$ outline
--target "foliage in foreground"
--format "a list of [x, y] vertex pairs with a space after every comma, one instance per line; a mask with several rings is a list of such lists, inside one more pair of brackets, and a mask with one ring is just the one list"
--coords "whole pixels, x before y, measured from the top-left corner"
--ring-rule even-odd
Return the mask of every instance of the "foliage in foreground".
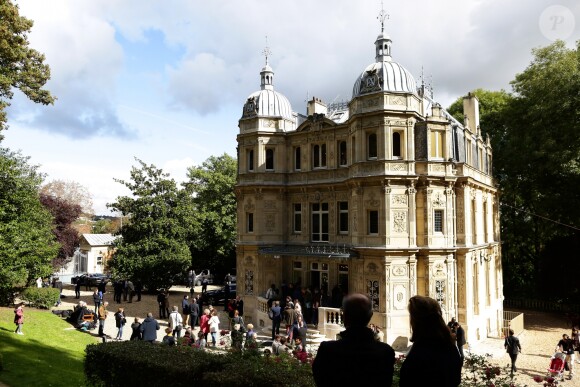
[[168, 385], [169, 379], [171, 387], [244, 385], [251, 386], [314, 386], [311, 367], [296, 360], [285, 357], [264, 357], [252, 352], [248, 353], [234, 352], [216, 354], [209, 350], [201, 350], [185, 346], [170, 347], [138, 341], [126, 341], [91, 345], [86, 347], [85, 374], [89, 385], [98, 386], [153, 385], [157, 386]]
[[39, 198], [38, 189], [44, 177], [38, 172], [38, 167], [29, 165], [28, 158], [4, 148], [0, 148], [0, 305], [9, 305], [13, 300], [13, 296], [16, 291], [30, 283], [36, 278], [48, 276], [52, 272], [51, 261], [56, 255], [59, 247], [52, 232], [52, 218], [50, 214], [42, 205]]
[[3, 359], [2, 363], [3, 369], [0, 373], [0, 381], [9, 386], [43, 387], [48, 386], [68, 386], [75, 387], [86, 386], [83, 371], [84, 348], [90, 343], [96, 342], [96, 338], [90, 335], [70, 328], [70, 324], [46, 310], [39, 310], [27, 307], [24, 311], [24, 317], [23, 336], [13, 334], [15, 326], [13, 322], [14, 317], [13, 308], [0, 308], [0, 355]]

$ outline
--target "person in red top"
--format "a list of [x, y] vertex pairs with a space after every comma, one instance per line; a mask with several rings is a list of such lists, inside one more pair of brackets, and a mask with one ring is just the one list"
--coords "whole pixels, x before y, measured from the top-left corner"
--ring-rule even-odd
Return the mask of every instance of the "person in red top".
[[22, 331], [22, 326], [24, 322], [23, 312], [24, 304], [25, 303], [20, 303], [18, 307], [14, 310], [15, 315], [14, 320], [14, 322], [16, 325], [15, 333], [20, 335], [24, 335]]
[[201, 316], [200, 323], [200, 331], [203, 332], [205, 340], [207, 341], [207, 336], [209, 333], [209, 325], [210, 313], [209, 309], [204, 309], [203, 315]]

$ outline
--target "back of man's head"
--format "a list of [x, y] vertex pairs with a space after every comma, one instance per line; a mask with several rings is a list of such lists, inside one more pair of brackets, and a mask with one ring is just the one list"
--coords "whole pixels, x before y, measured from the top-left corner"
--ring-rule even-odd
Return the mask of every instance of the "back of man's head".
[[370, 300], [366, 295], [360, 294], [352, 294], [345, 297], [343, 303], [343, 315], [344, 323], [347, 328], [352, 327], [366, 327], [368, 324], [373, 314], [372, 307]]

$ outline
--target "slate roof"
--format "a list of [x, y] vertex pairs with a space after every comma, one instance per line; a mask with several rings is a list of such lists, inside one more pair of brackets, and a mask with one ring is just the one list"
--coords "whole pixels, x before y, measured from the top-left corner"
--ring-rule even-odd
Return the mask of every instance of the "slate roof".
[[82, 234], [83, 238], [86, 240], [89, 245], [94, 246], [106, 246], [111, 245], [116, 238], [116, 237], [109, 233], [110, 234], [91, 234], [85, 233], [87, 234]]

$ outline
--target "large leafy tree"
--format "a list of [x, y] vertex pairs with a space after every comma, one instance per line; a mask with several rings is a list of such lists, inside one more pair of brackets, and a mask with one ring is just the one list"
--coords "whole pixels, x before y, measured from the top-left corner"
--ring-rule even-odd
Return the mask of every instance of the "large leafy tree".
[[[576, 246], [580, 246], [580, 208], [574, 204], [580, 200], [580, 194], [576, 188], [580, 186], [580, 137], [577, 132], [580, 127], [580, 50], [578, 46], [574, 49], [567, 48], [563, 42], [559, 41], [549, 46], [533, 50], [534, 58], [529, 66], [511, 82], [513, 93], [487, 91], [479, 89], [474, 92], [480, 98], [482, 131], [489, 134], [494, 152], [494, 173], [501, 190], [501, 225], [505, 291], [506, 295], [546, 296], [580, 300], [580, 284], [577, 280], [580, 263]], [[450, 107], [450, 111], [459, 119], [460, 99]], [[555, 279], [565, 286], [553, 286], [551, 279]]]
[[236, 200], [234, 192], [237, 175], [237, 160], [226, 154], [217, 157], [213, 156], [209, 158], [200, 166], [188, 168], [188, 176], [189, 180], [186, 184], [187, 189], [192, 193], [195, 206], [195, 214], [196, 221], [190, 224], [190, 243], [193, 259], [193, 266], [200, 269], [206, 268], [221, 269], [226, 271], [235, 266], [235, 245], [237, 218], [236, 213]]
[[[576, 301], [580, 301], [577, 274], [580, 270], [579, 250], [573, 249], [563, 255], [561, 247], [578, 245], [580, 234], [580, 209], [576, 204], [580, 199], [580, 141], [578, 133], [580, 126], [580, 44], [574, 49], [567, 48], [563, 42], [558, 41], [550, 45], [533, 51], [534, 58], [530, 65], [512, 81], [513, 95], [506, 108], [505, 121], [510, 133], [502, 152], [504, 163], [500, 183], [503, 191], [502, 208], [506, 229], [508, 225], [513, 229], [507, 232], [518, 232], [512, 240], [522, 242], [515, 245], [508, 239], [505, 248], [506, 258], [522, 266], [526, 265], [534, 271], [533, 280], [523, 284], [522, 289], [529, 294], [532, 290], [563, 297], [576, 296]], [[558, 282], [566, 285], [559, 287], [551, 286], [549, 278], [558, 278]]]
[[[44, 55], [29, 47], [28, 34], [33, 24], [31, 20], [19, 15], [18, 7], [10, 0], [0, 0], [0, 19], [1, 23], [0, 34], [0, 132], [7, 128], [5, 110], [13, 96], [14, 89], [18, 89], [33, 102], [45, 104], [52, 104], [55, 98], [43, 87], [50, 77], [50, 69], [44, 62]], [[0, 141], [3, 137], [0, 133]]]
[[74, 253], [75, 248], [79, 242], [79, 233], [72, 225], [81, 213], [81, 209], [80, 205], [72, 203], [64, 199], [46, 194], [40, 193], [40, 200], [43, 205], [53, 216], [53, 233], [61, 246], [56, 257], [53, 259], [52, 264], [55, 270], [61, 269], [65, 264], [69, 262]]
[[59, 247], [52, 232], [52, 218], [50, 214], [41, 204], [38, 191], [44, 177], [37, 171], [38, 167], [29, 165], [28, 158], [4, 148], [0, 148], [0, 304], [6, 305], [11, 301], [14, 290], [31, 283], [36, 277], [49, 275], [52, 271], [51, 261], [57, 254]]
[[111, 209], [129, 217], [129, 221], [123, 223], [116, 246], [116, 251], [109, 265], [116, 277], [140, 280], [148, 289], [168, 288], [181, 281], [186, 270], [191, 265], [191, 256], [187, 242], [189, 217], [192, 212], [190, 195], [183, 189], [178, 188], [176, 182], [160, 169], [137, 159], [140, 167], [133, 167], [130, 174], [130, 181], [115, 180], [127, 187], [132, 193], [132, 197], [126, 196], [118, 197], [116, 202], [108, 205]]

